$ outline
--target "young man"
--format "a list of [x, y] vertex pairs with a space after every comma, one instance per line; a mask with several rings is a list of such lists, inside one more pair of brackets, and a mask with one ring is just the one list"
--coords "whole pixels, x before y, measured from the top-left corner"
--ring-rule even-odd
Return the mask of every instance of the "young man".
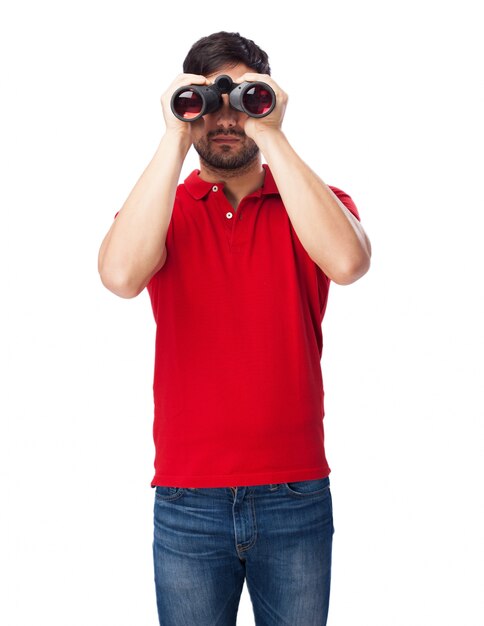
[[[157, 325], [154, 382], [155, 497], [153, 550], [156, 594], [160, 625], [234, 626], [244, 579], [247, 583], [257, 625], [321, 626], [326, 624], [330, 590], [333, 519], [328, 466], [324, 452], [321, 324], [331, 280], [344, 286], [364, 276], [370, 265], [371, 248], [353, 201], [346, 193], [323, 182], [296, 153], [281, 129], [288, 96], [271, 77], [267, 54], [253, 42], [235, 33], [219, 32], [195, 42], [178, 76], [161, 98], [166, 129], [155, 154], [118, 213], [99, 251], [99, 271], [103, 284], [116, 295], [131, 299], [147, 287]], [[171, 111], [170, 102], [175, 89], [192, 84], [210, 85], [223, 73], [236, 82], [263, 81], [275, 90], [276, 106], [268, 116], [256, 119], [231, 107], [227, 93], [219, 109], [191, 122], [180, 121]], [[192, 144], [200, 156], [200, 167], [178, 185], [182, 164]]]

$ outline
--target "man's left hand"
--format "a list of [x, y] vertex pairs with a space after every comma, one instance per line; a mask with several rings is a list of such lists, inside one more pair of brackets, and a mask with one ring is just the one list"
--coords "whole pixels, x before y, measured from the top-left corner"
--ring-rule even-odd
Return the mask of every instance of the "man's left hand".
[[245, 81], [252, 82], [258, 81], [266, 83], [273, 89], [276, 96], [276, 105], [269, 115], [261, 118], [250, 117], [245, 121], [244, 130], [247, 136], [254, 140], [257, 144], [257, 137], [262, 133], [280, 130], [288, 100], [288, 96], [268, 74], [250, 73], [246, 73], [234, 80], [235, 83], [241, 83]]

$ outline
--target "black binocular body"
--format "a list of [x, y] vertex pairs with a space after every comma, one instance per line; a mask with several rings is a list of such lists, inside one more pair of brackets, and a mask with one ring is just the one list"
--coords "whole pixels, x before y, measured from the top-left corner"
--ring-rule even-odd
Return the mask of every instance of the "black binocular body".
[[252, 82], [234, 83], [231, 77], [227, 75], [219, 75], [212, 85], [190, 85], [178, 88], [174, 93], [171, 100], [171, 109], [175, 116], [182, 121], [192, 122], [197, 120], [204, 115], [214, 112], [220, 108], [223, 103], [222, 94], [229, 93], [229, 102], [231, 107], [245, 113], [251, 117], [259, 118], [267, 116], [274, 109], [276, 102], [276, 97], [272, 88], [266, 83], [258, 81]]

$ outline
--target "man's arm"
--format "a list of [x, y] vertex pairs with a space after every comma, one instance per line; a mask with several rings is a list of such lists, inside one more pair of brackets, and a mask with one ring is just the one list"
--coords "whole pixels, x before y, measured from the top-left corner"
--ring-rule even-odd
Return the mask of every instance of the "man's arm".
[[161, 268], [166, 258], [166, 236], [171, 218], [177, 185], [184, 159], [191, 144], [173, 134], [166, 133], [162, 138], [156, 152], [123, 205], [101, 245], [98, 258], [98, 270], [103, 284], [111, 291], [120, 297], [129, 298], [137, 296], [143, 289], [153, 274]]
[[341, 284], [350, 284], [365, 274], [370, 267], [371, 249], [370, 242], [361, 224], [328, 187], [294, 151], [281, 129], [283, 117], [288, 100], [287, 94], [266, 74], [247, 73], [238, 78], [236, 82], [255, 80], [266, 82], [273, 88], [276, 94], [276, 108], [265, 118], [250, 118], [246, 120], [244, 130], [257, 144], [266, 159], [294, 229], [301, 243], [311, 258], [332, 281]]
[[206, 84], [206, 77], [189, 74], [181, 74], [175, 80], [161, 98], [166, 125], [166, 130], [153, 157], [130, 193], [101, 244], [98, 257], [98, 270], [103, 284], [111, 291], [120, 297], [129, 298], [137, 296], [144, 288], [151, 278], [163, 265], [167, 256], [165, 243], [182, 166], [191, 144], [190, 132], [187, 124], [178, 120], [171, 112], [169, 103], [173, 92], [180, 86], [193, 83]]
[[369, 270], [371, 256], [371, 244], [360, 222], [344, 205], [328, 186], [302, 160], [290, 145], [284, 134], [280, 130], [262, 134], [258, 139], [258, 144], [267, 161], [294, 229], [304, 248], [312, 259], [330, 279], [339, 284], [345, 285], [354, 282]]

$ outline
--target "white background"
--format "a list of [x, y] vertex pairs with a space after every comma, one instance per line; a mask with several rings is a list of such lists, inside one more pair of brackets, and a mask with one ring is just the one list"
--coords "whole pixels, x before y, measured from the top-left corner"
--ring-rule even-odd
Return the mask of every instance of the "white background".
[[[97, 253], [112, 220], [154, 153], [164, 129], [159, 97], [178, 73], [192, 43], [218, 30], [238, 31], [268, 51], [273, 77], [290, 96], [283, 129], [295, 149], [326, 183], [338, 186], [353, 197], [373, 246], [372, 269], [351, 286], [332, 285], [325, 319], [322, 366], [326, 392], [326, 432], [335, 520], [330, 626], [483, 626], [483, 593], [483, 367], [482, 229], [483, 123], [482, 23], [477, 18], [477, 3], [411, 0], [400, 4], [379, 0], [281, 4], [126, 1], [12, 2], [0, 15], [1, 89], [1, 342], [2, 378], [0, 437], [1, 491], [0, 622], [6, 626], [153, 626], [157, 623], [151, 555], [153, 490], [152, 395], [155, 326], [147, 291], [128, 301], [104, 289], [97, 272]], [[239, 608], [238, 626], [254, 624], [246, 585]], [[183, 178], [199, 165], [193, 148], [184, 163]]]

